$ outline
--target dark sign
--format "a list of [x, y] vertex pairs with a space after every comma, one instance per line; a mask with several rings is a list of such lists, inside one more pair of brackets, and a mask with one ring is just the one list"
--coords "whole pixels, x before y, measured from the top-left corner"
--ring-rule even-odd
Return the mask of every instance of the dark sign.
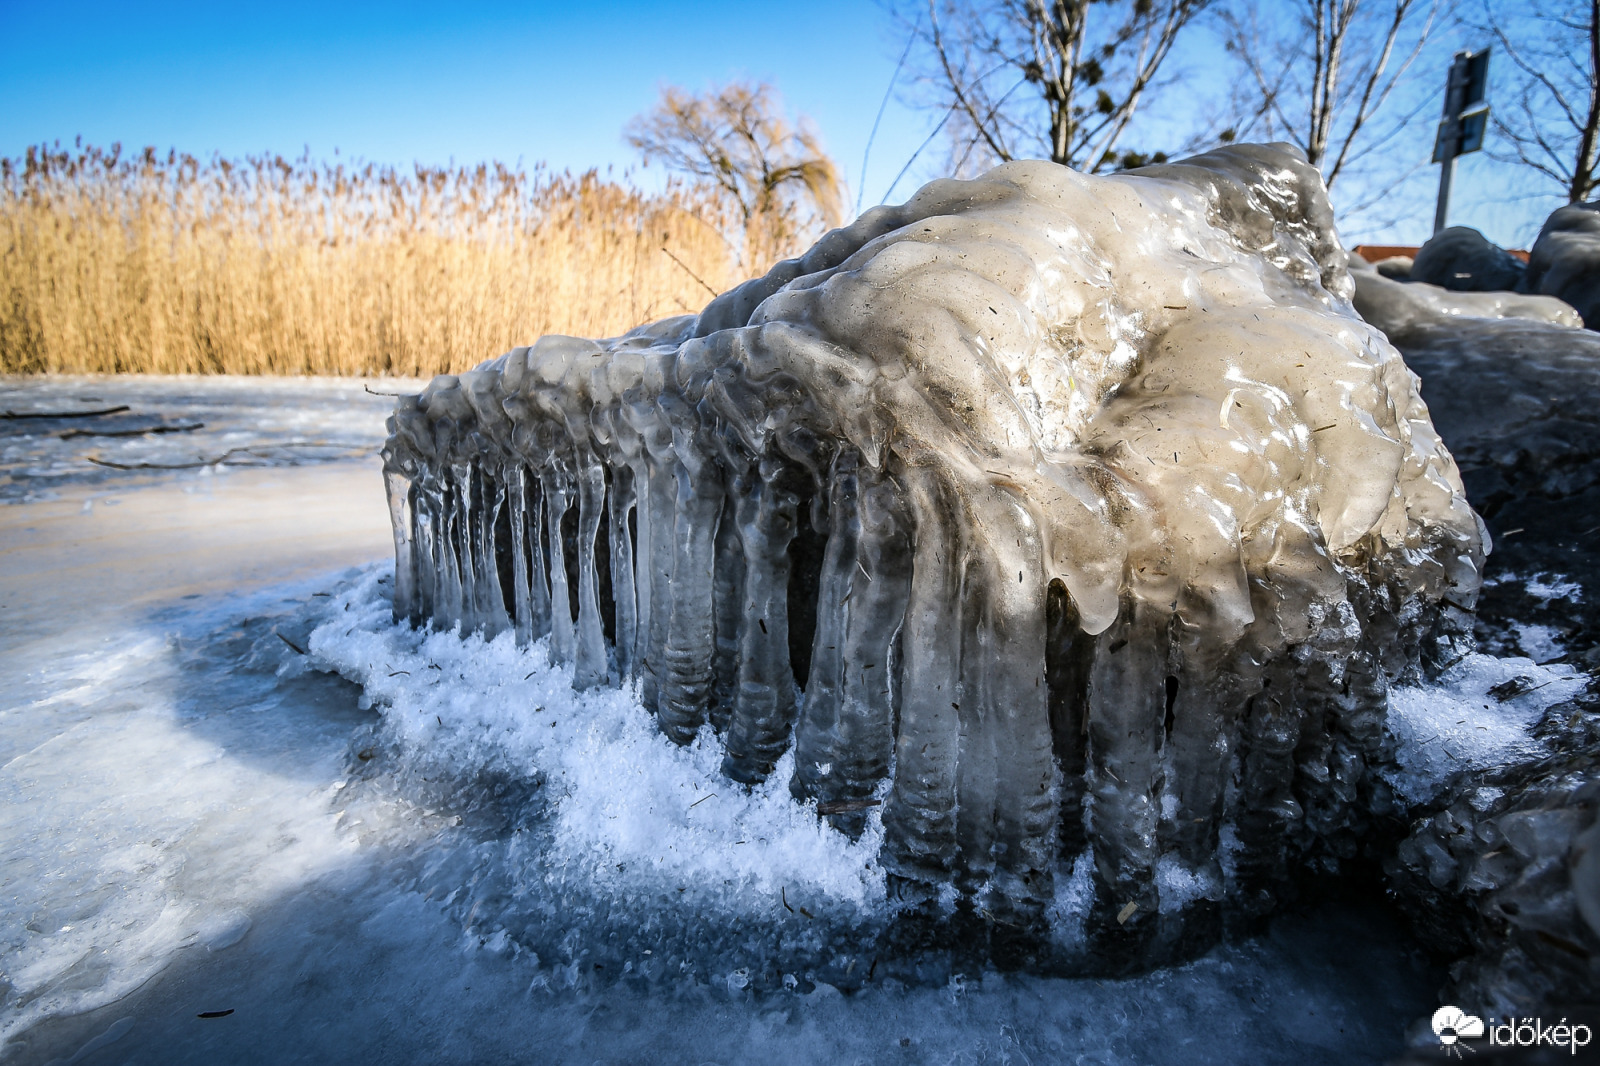
[[1466, 67], [1465, 95], [1462, 105], [1462, 111], [1469, 111], [1486, 100], [1489, 56], [1489, 49], [1485, 49], [1467, 56]]
[[[1489, 113], [1489, 107], [1484, 107], [1478, 110], [1460, 117], [1460, 141], [1455, 154], [1460, 155], [1481, 150], [1484, 143]], [[1445, 121], [1439, 124], [1431, 161], [1436, 164], [1444, 160], [1445, 143], [1450, 123]]]

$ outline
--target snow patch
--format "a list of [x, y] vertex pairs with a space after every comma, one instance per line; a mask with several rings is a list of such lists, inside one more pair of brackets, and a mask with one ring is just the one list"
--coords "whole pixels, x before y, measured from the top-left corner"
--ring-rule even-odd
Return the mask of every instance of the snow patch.
[[1544, 601], [1557, 600], [1566, 600], [1574, 603], [1580, 602], [1582, 589], [1580, 584], [1567, 578], [1563, 575], [1541, 573], [1525, 582], [1525, 589], [1531, 595]]
[[1155, 870], [1155, 879], [1159, 892], [1159, 904], [1161, 913], [1177, 913], [1197, 899], [1220, 899], [1220, 887], [1213, 876], [1206, 870], [1194, 870], [1184, 864], [1176, 853], [1166, 853], [1158, 859]]
[[1434, 798], [1448, 777], [1461, 770], [1494, 768], [1519, 760], [1539, 757], [1546, 749], [1530, 732], [1546, 708], [1583, 692], [1588, 678], [1564, 665], [1540, 666], [1532, 659], [1471, 654], [1450, 668], [1433, 684], [1396, 687], [1390, 690], [1388, 724], [1398, 743], [1399, 772], [1387, 775], [1392, 785], [1409, 803], [1422, 803]]

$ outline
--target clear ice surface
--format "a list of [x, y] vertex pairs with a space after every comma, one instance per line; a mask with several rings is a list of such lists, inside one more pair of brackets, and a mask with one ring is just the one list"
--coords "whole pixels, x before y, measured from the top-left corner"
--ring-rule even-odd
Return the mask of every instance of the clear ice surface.
[[[1215, 928], [1222, 896], [1270, 908], [1270, 883], [1312, 851], [1336, 868], [1370, 812], [1391, 803], [1369, 768], [1393, 760], [1382, 725], [1389, 680], [1416, 670], [1421, 643], [1442, 616], [1472, 607], [1485, 539], [1410, 373], [1384, 335], [1351, 309], [1352, 283], [1318, 173], [1286, 146], [1235, 146], [1178, 163], [1100, 178], [1033, 161], [1007, 164], [974, 181], [934, 181], [902, 206], [878, 208], [704, 309], [602, 341], [550, 336], [399, 401], [385, 458], [396, 542], [396, 617], [548, 644], [551, 663], [573, 665], [576, 688], [633, 683], [660, 730], [677, 743], [718, 746], [728, 789], [779, 783], [851, 837], [875, 832], [889, 895], [908, 904], [970, 899], [1004, 925], [1042, 924], [1061, 870], [1092, 848], [1091, 939], [1110, 966], [1144, 965]], [[1225, 887], [1177, 908], [1161, 888], [1191, 881]]]

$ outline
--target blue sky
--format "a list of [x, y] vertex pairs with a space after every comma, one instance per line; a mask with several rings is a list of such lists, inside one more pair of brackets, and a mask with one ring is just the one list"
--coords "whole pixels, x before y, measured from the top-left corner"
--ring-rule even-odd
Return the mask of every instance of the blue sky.
[[[626, 120], [650, 106], [663, 82], [698, 88], [739, 74], [772, 80], [793, 108], [812, 116], [856, 189], [868, 135], [899, 55], [890, 22], [878, 7], [848, 0], [650, 3], [315, 4], [294, 0], [267, 5], [31, 3], [4, 0], [0, 10], [0, 154], [17, 155], [29, 144], [60, 139], [234, 154], [264, 150], [350, 156], [390, 163], [502, 160], [545, 161], [555, 167], [627, 166], [636, 160], [620, 135]], [[931, 123], [891, 100], [868, 173], [868, 196], [880, 199]]]
[[[740, 74], [773, 81], [793, 109], [810, 115], [866, 205], [884, 200], [894, 178], [932, 127], [935, 117], [890, 99], [862, 181], [862, 157], [905, 39], [881, 6], [866, 0], [549, 3], [312, 3], [290, 0], [268, 5], [0, 0], [0, 154], [16, 156], [30, 144], [60, 140], [224, 154], [302, 151], [389, 163], [545, 162], [556, 168], [627, 167], [637, 162], [620, 133], [629, 118], [650, 106], [663, 82], [701, 88]], [[1480, 157], [1458, 165], [1455, 221], [1477, 225], [1502, 243], [1527, 242], [1553, 201], [1513, 202], [1504, 173]], [[1422, 240], [1428, 232], [1437, 167], [1421, 167], [1401, 193], [1418, 204], [1417, 221], [1379, 234], [1345, 221], [1346, 239]], [[937, 145], [893, 193], [902, 200], [938, 161]], [[1210, 81], [1204, 31], [1194, 37], [1192, 63]]]

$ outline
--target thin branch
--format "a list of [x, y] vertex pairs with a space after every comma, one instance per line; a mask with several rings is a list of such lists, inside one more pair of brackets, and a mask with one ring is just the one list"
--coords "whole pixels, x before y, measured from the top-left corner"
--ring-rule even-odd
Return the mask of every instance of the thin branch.
[[129, 405], [119, 405], [110, 408], [82, 411], [15, 412], [10, 410], [0, 411], [0, 419], [13, 420], [38, 419], [61, 419], [98, 417], [130, 411]]
[[867, 167], [871, 149], [900, 72], [916, 41], [917, 29], [914, 28], [908, 39], [892, 74], [874, 121], [863, 155], [861, 176], [855, 208], [855, 214], [860, 215], [864, 195]]
[[709, 284], [664, 245], [659, 249], [710, 293], [714, 298], [720, 294]]
[[932, 45], [957, 103], [973, 122], [976, 132], [983, 138], [995, 155], [1003, 161], [1008, 161], [1013, 157], [995, 137], [983, 122], [979, 120], [976, 110], [968, 99], [968, 94], [964, 89], [962, 80], [953, 68], [944, 44], [937, 16], [936, 0], [928, 0]]
[[87, 437], [103, 437], [118, 438], [142, 436], [153, 434], [158, 435], [193, 431], [204, 428], [204, 423], [195, 422], [191, 424], [161, 425], [139, 429], [106, 430], [76, 429], [57, 435], [62, 441]]

